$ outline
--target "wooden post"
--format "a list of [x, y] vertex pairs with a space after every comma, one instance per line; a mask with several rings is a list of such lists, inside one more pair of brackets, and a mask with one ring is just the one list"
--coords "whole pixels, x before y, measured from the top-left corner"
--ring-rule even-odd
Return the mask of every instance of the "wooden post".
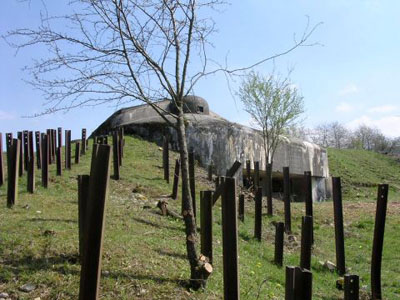
[[56, 159], [56, 172], [57, 176], [61, 176], [62, 174], [62, 148], [61, 146], [57, 148]]
[[273, 216], [273, 211], [272, 192], [272, 165], [271, 163], [267, 163], [266, 168], [266, 172], [267, 182], [266, 186], [267, 190], [266, 192], [267, 200], [267, 215], [269, 216]]
[[82, 140], [81, 154], [84, 155], [86, 154], [87, 147], [86, 144], [86, 138], [87, 140], [86, 134], [86, 130], [84, 127], [82, 130], [81, 140]]
[[359, 300], [359, 276], [346, 274], [345, 276], [344, 274], [344, 300]]
[[283, 222], [279, 222], [275, 224], [276, 233], [275, 234], [275, 248], [274, 263], [279, 266], [283, 266], [283, 260], [284, 240], [284, 224]]
[[285, 300], [296, 300], [295, 297], [294, 289], [295, 277], [295, 267], [291, 266], [286, 266], [285, 287]]
[[[124, 127], [119, 127], [118, 129], [118, 133], [120, 146], [119, 151], [120, 151], [119, 156], [122, 162], [122, 159], [124, 155]], [[121, 161], [120, 163], [120, 167], [122, 165]]]
[[304, 183], [305, 203], [305, 207], [306, 215], [312, 217], [313, 215], [313, 207], [312, 188], [312, 183], [311, 172], [309, 171], [305, 171], [304, 174]]
[[195, 181], [195, 165], [194, 152], [190, 150], [188, 159], [189, 163], [189, 171], [190, 189], [192, 201], [192, 204], [194, 216], [196, 219], [196, 200]]
[[37, 168], [40, 169], [41, 169], [42, 162], [41, 164], [42, 157], [41, 142], [41, 135], [40, 131], [36, 131], [35, 133], [36, 151]]
[[256, 192], [255, 199], [255, 218], [254, 237], [259, 241], [261, 241], [262, 235], [262, 189], [263, 188], [259, 187]]
[[65, 168], [67, 169], [71, 169], [71, 130], [65, 130]]
[[6, 133], [6, 149], [7, 149], [12, 145], [13, 141], [13, 134], [11, 133]]
[[29, 143], [28, 147], [29, 151], [29, 157], [35, 156], [34, 151], [34, 146], [33, 133], [34, 132], [30, 131], [28, 133], [28, 139]]
[[28, 164], [28, 168], [27, 185], [27, 191], [30, 193], [34, 193], [35, 191], [35, 156], [32, 154], [29, 158]]
[[[119, 145], [118, 150], [119, 148], [119, 165], [122, 166], [123, 155], [124, 151], [123, 152], [124, 144], [124, 140], [120, 138], [118, 140]], [[103, 143], [106, 144], [106, 142], [107, 138], [105, 137], [104, 136]], [[168, 182], [169, 184], [169, 181]]]
[[52, 153], [53, 159], [52, 157], [53, 162], [55, 162], [57, 143], [57, 131], [55, 129], [51, 129], [52, 135]]
[[346, 273], [345, 266], [345, 257], [344, 238], [343, 217], [342, 198], [341, 185], [341, 181], [340, 177], [332, 177], [332, 193], [334, 209], [335, 236], [336, 252], [336, 259], [337, 271], [339, 275], [343, 275]]
[[388, 194], [388, 190], [389, 188], [387, 184], [380, 184], [378, 187], [378, 192], [377, 201], [375, 222], [373, 243], [371, 265], [371, 291], [373, 300], [378, 299], [383, 299], [382, 295], [381, 286], [381, 269], [383, 246], [386, 217]]
[[213, 237], [212, 232], [212, 226], [213, 222], [212, 209], [213, 205], [212, 200], [212, 191], [202, 191], [200, 197], [200, 217], [201, 239], [201, 253], [208, 258], [210, 263], [212, 264], [213, 255], [212, 244]]
[[290, 180], [289, 167], [283, 167], [283, 173], [284, 193], [284, 203], [285, 223], [285, 229], [286, 233], [291, 233], [291, 206], [290, 191], [291, 189], [290, 184]]
[[104, 230], [105, 213], [109, 182], [110, 173], [111, 151], [111, 147], [107, 145], [93, 146], [91, 170], [89, 182], [89, 191], [87, 200], [85, 224], [85, 234], [84, 241], [85, 241], [81, 272], [79, 298], [81, 300], [94, 300], [98, 299], [99, 284], [101, 272], [101, 266], [102, 250]]
[[17, 203], [18, 195], [18, 181], [19, 171], [18, 171], [20, 164], [19, 165], [20, 151], [21, 147], [20, 146], [21, 141], [18, 139], [14, 139], [10, 142], [9, 140], [10, 145], [7, 148], [7, 153], [8, 161], [7, 159], [8, 171], [8, 178], [7, 201], [7, 207], [11, 208]]
[[208, 180], [211, 181], [212, 181], [213, 177], [213, 166], [211, 163], [208, 167]]
[[119, 148], [120, 145], [118, 141], [118, 132], [114, 131], [113, 134], [113, 166], [114, 174], [113, 178], [116, 180], [119, 180], [120, 178], [120, 170], [119, 157], [120, 153]]
[[295, 269], [294, 287], [295, 293], [295, 300], [311, 300], [312, 298], [312, 273], [308, 270], [297, 267]]
[[42, 137], [42, 185], [44, 188], [48, 188], [49, 164], [50, 156], [50, 144], [49, 137], [47, 134], [43, 134]]
[[176, 159], [175, 164], [175, 169], [174, 173], [173, 186], [171, 198], [175, 200], [177, 199], [178, 193], [179, 176], [180, 170], [180, 160], [178, 159]]
[[2, 137], [2, 133], [0, 133], [0, 185], [1, 187], [4, 183], [4, 176], [5, 178], [4, 174], [3, 159], [3, 154]]
[[259, 167], [259, 161], [256, 161], [254, 164], [254, 185], [256, 191], [260, 185]]
[[81, 263], [83, 262], [83, 258], [85, 241], [84, 240], [85, 236], [87, 212], [87, 205], [89, 189], [89, 185], [90, 175], [78, 175], [78, 215], [79, 237], [79, 251]]
[[311, 270], [311, 259], [312, 243], [313, 221], [313, 217], [309, 216], [303, 216], [302, 219], [302, 227], [301, 244], [301, 248], [300, 267], [303, 269]]
[[238, 216], [240, 221], [244, 222], [244, 201], [245, 199], [244, 194], [240, 194], [239, 197], [239, 211]]
[[240, 295], [239, 286], [238, 252], [237, 225], [236, 190], [236, 178], [226, 177], [224, 183], [224, 190], [222, 196], [222, 223], [223, 257], [223, 269], [224, 291], [224, 299], [234, 300], [239, 299]]
[[46, 135], [48, 140], [49, 148], [49, 164], [50, 166], [53, 162], [53, 157], [51, 152], [52, 146], [52, 131], [51, 129], [47, 129], [46, 131]]
[[30, 155], [29, 150], [29, 131], [27, 130], [25, 130], [22, 132], [23, 136], [24, 160], [24, 170], [28, 171], [28, 167]]
[[168, 138], [165, 134], [163, 137], [163, 157], [162, 155], [163, 161], [164, 179], [165, 180], [169, 183], [169, 143]]
[[62, 128], [60, 127], [58, 127], [57, 131], [58, 143], [57, 148], [64, 146], [62, 144]]
[[79, 141], [75, 143], [75, 164], [79, 164], [80, 160], [80, 143]]
[[23, 176], [25, 167], [24, 162], [24, 150], [23, 152], [24, 147], [24, 143], [23, 134], [22, 132], [18, 132], [17, 134], [18, 138], [20, 141], [19, 146], [20, 144], [20, 148], [19, 153], [20, 154], [19, 161], [19, 175], [20, 177]]

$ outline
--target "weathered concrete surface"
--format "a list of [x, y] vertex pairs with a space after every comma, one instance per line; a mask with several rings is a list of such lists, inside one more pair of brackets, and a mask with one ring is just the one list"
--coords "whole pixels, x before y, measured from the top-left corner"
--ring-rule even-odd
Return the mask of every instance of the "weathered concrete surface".
[[[238, 124], [230, 122], [209, 110], [208, 105], [203, 98], [193, 97], [188, 103], [185, 117], [187, 121], [187, 133], [188, 147], [193, 149], [200, 164], [205, 167], [212, 164], [217, 175], [224, 175], [226, 171], [235, 160], [241, 161], [244, 168], [246, 160], [250, 160], [253, 167], [254, 161], [260, 161], [261, 177], [263, 177], [266, 163], [261, 132], [257, 130]], [[282, 174], [282, 167], [289, 166], [294, 185], [293, 194], [301, 194], [301, 180], [305, 171], [311, 171], [313, 176], [313, 191], [315, 200], [320, 201], [330, 196], [326, 181], [329, 176], [328, 159], [326, 150], [314, 144], [301, 140], [282, 137], [281, 143], [276, 152], [273, 165], [273, 178], [280, 178]], [[94, 135], [107, 133], [110, 129], [120, 126], [125, 126], [125, 132], [139, 135], [147, 139], [161, 143], [166, 122], [148, 105], [143, 105], [120, 110], [115, 113], [94, 131]], [[171, 148], [177, 150], [178, 146], [176, 133], [173, 129], [169, 128], [171, 136]], [[173, 109], [171, 102], [166, 100], [159, 103], [160, 107], [167, 112]], [[174, 119], [166, 114], [165, 117], [172, 121]]]

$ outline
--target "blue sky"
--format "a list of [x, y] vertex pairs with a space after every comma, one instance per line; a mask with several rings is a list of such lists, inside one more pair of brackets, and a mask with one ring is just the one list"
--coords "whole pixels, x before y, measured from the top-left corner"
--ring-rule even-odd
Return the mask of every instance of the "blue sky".
[[[249, 0], [245, 1], [234, 1], [214, 18], [219, 32], [212, 37], [214, 48], [209, 51], [209, 56], [224, 63], [226, 56], [231, 67], [247, 66], [256, 60], [285, 50], [292, 45], [294, 32], [301, 35], [309, 15], [312, 24], [323, 22], [311, 38], [310, 42], [319, 42], [324, 46], [304, 47], [276, 60], [274, 64], [268, 63], [256, 70], [267, 74], [273, 69], [284, 74], [293, 66], [292, 81], [302, 92], [306, 105], [305, 126], [312, 127], [322, 122], [339, 121], [353, 128], [362, 123], [379, 128], [388, 136], [400, 136], [400, 102], [398, 81], [400, 77], [400, 20], [398, 16], [400, 1], [356, 0], [320, 0], [274, 1]], [[25, 129], [42, 130], [59, 126], [72, 130], [73, 138], [79, 137], [81, 127], [86, 127], [90, 132], [118, 108], [112, 105], [73, 110], [67, 113], [59, 113], [38, 118], [22, 118], [43, 110], [44, 101], [41, 94], [23, 81], [28, 75], [20, 69], [43, 54], [43, 49], [35, 48], [26, 49], [15, 55], [15, 50], [0, 40], [0, 132], [14, 132]], [[196, 87], [196, 94], [205, 98], [213, 111], [232, 121], [248, 124], [250, 118], [242, 109], [241, 102], [233, 98], [223, 76], [211, 76]], [[30, 4], [9, 0], [3, 1], [0, 13], [0, 33], [4, 34], [7, 30], [23, 27], [32, 27], [38, 24], [41, 1], [31, 0]], [[48, 7], [56, 12], [64, 10], [61, 1], [57, 1], [57, 7]], [[232, 82], [233, 91], [238, 86]]]

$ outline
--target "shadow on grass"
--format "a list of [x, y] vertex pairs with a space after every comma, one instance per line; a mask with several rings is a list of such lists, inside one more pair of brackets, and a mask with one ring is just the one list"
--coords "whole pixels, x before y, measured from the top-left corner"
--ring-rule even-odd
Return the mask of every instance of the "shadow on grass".
[[154, 251], [163, 256], [167, 256], [184, 260], [188, 259], [186, 258], [188, 257], [184, 254], [182, 254], [174, 252], [167, 251], [163, 249], [157, 249]]
[[33, 218], [28, 220], [31, 222], [58, 222], [73, 223], [77, 223], [77, 220], [65, 219], [53, 219], [37, 218]]
[[[137, 222], [154, 227], [160, 229], [165, 229], [177, 231], [182, 232], [184, 232], [184, 228], [175, 227], [166, 225], [163, 224], [163, 225], [147, 220], [136, 217], [133, 217], [132, 219]], [[160, 216], [161, 218], [161, 215]]]

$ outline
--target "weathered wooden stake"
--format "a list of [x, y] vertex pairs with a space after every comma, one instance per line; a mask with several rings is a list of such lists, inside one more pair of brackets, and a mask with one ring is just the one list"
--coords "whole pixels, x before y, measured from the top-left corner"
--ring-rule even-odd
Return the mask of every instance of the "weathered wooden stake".
[[250, 170], [251, 172], [250, 160], [246, 160], [246, 165], [247, 181], [247, 186], [245, 187], [249, 188], [250, 186], [251, 179]]
[[28, 167], [27, 186], [27, 191], [30, 193], [34, 193], [35, 191], [35, 156], [33, 155], [29, 156]]
[[71, 169], [71, 154], [72, 150], [71, 143], [71, 130], [65, 130], [65, 169]]
[[295, 300], [311, 300], [312, 298], [312, 274], [309, 270], [296, 267], [295, 270], [294, 288], [295, 292]]
[[344, 275], [346, 271], [345, 268], [345, 256], [344, 239], [343, 216], [342, 198], [341, 185], [341, 181], [340, 177], [332, 177], [332, 193], [334, 209], [335, 236], [336, 252], [336, 259], [337, 271], [340, 275]]
[[163, 154], [162, 159], [163, 159], [162, 163], [163, 163], [164, 176], [164, 180], [166, 180], [168, 184], [169, 182], [169, 143], [168, 136], [164, 135], [163, 138]]
[[213, 166], [211, 163], [208, 167], [208, 180], [211, 181], [212, 181], [213, 177]]
[[378, 187], [378, 191], [376, 211], [374, 234], [372, 253], [371, 266], [371, 291], [373, 300], [383, 299], [382, 295], [381, 286], [381, 271], [382, 257], [385, 227], [387, 206], [388, 194], [389, 186], [386, 184], [380, 184]]
[[305, 207], [306, 215], [309, 216], [313, 216], [313, 205], [312, 188], [312, 184], [311, 171], [305, 171], [304, 174], [304, 187], [305, 203]]
[[42, 162], [41, 164], [42, 158], [41, 141], [41, 135], [40, 131], [36, 131], [35, 134], [36, 150], [36, 154], [37, 168], [40, 169], [42, 169], [41, 168]]
[[35, 156], [34, 151], [34, 146], [33, 133], [34, 132], [30, 131], [28, 133], [28, 139], [29, 143], [28, 147], [29, 151], [29, 157]]
[[239, 211], [238, 216], [240, 221], [244, 222], [244, 205], [245, 199], [244, 194], [240, 194], [239, 197]]
[[212, 191], [202, 191], [200, 197], [200, 217], [201, 239], [201, 253], [208, 258], [210, 263], [212, 264], [213, 255], [212, 242], [213, 239], [212, 230], [213, 219], [212, 214], [212, 209], [213, 205], [212, 200]]
[[23, 148], [24, 150], [24, 145], [23, 132], [19, 132], [17, 134], [19, 141], [20, 139], [20, 144], [19, 142], [20, 147], [19, 154], [20, 154], [19, 161], [19, 175], [20, 177], [23, 176], [25, 167], [24, 162], [24, 153]]
[[304, 216], [303, 215], [302, 220], [301, 246], [300, 267], [303, 269], [311, 270], [311, 259], [312, 243], [313, 221], [313, 217], [309, 216]]
[[58, 147], [57, 149], [56, 156], [56, 172], [57, 176], [62, 176], [62, 147]]
[[254, 185], [256, 191], [260, 185], [259, 167], [259, 161], [256, 161], [254, 164]]
[[240, 295], [239, 284], [238, 253], [237, 222], [236, 186], [236, 178], [226, 177], [224, 183], [224, 190], [222, 196], [222, 217], [223, 261], [224, 296], [224, 299], [234, 300], [239, 299]]
[[346, 274], [345, 276], [344, 274], [344, 300], [359, 300], [359, 276]]
[[11, 133], [6, 133], [6, 149], [12, 145], [13, 141], [13, 134]]
[[13, 206], [17, 203], [18, 195], [18, 179], [19, 174], [18, 169], [20, 165], [19, 163], [20, 153], [20, 139], [14, 139], [10, 141], [7, 141], [11, 144], [7, 148], [7, 153], [8, 161], [7, 159], [8, 171], [8, 178], [7, 201], [7, 207], [11, 208]]
[[28, 167], [30, 155], [29, 148], [29, 132], [28, 130], [24, 130], [23, 132], [23, 136], [24, 160], [24, 170], [28, 171]]
[[284, 224], [283, 222], [279, 222], [275, 224], [276, 233], [275, 234], [275, 248], [274, 263], [279, 266], [283, 266], [283, 261], [284, 241]]
[[79, 141], [75, 143], [75, 164], [79, 164], [80, 160], [80, 143]]
[[81, 263], [83, 262], [83, 258], [85, 241], [84, 242], [85, 237], [85, 233], [87, 217], [87, 205], [89, 189], [89, 185], [90, 175], [78, 175], [78, 215], [79, 237], [79, 251]]
[[57, 132], [58, 143], [57, 148], [64, 146], [62, 144], [62, 128], [60, 127], [58, 127]]
[[81, 154], [84, 155], [86, 154], [87, 147], [86, 142], [87, 139], [86, 134], [86, 130], [84, 127], [82, 130], [81, 140], [82, 140]]
[[52, 153], [53, 159], [52, 157], [53, 162], [55, 162], [57, 143], [57, 131], [55, 129], [51, 129], [52, 135]]
[[119, 161], [120, 161], [119, 157], [120, 153], [119, 148], [120, 145], [118, 141], [118, 132], [114, 131], [116, 132], [113, 132], [113, 166], [114, 174], [113, 179], [118, 180], [120, 179], [120, 165]]
[[89, 191], [87, 200], [85, 224], [85, 235], [84, 239], [85, 243], [82, 263], [79, 296], [79, 300], [94, 300], [98, 299], [99, 286], [101, 271], [101, 266], [102, 250], [104, 230], [105, 213], [109, 182], [110, 173], [111, 151], [111, 147], [107, 145], [95, 145], [93, 148], [92, 162], [89, 183]]
[[266, 168], [266, 174], [267, 182], [266, 186], [267, 206], [267, 215], [269, 216], [273, 216], [273, 211], [272, 192], [272, 165], [271, 163], [267, 163]]
[[179, 176], [180, 170], [180, 160], [178, 159], [176, 159], [175, 163], [175, 167], [173, 183], [173, 187], [171, 197], [172, 199], [176, 200], [178, 195]]
[[290, 180], [289, 167], [283, 167], [283, 175], [284, 195], [284, 203], [285, 223], [285, 229], [286, 233], [291, 233], [291, 206], [290, 191], [291, 189], [290, 184]]
[[259, 241], [261, 241], [262, 233], [262, 189], [263, 188], [259, 187], [256, 192], [255, 199], [255, 218], [254, 237]]
[[196, 205], [196, 200], [195, 181], [195, 164], [194, 153], [195, 152], [191, 151], [189, 153], [188, 163], [189, 161], [189, 171], [190, 189], [192, 201], [192, 204], [194, 216], [196, 219], [196, 210], [197, 212]]
[[42, 169], [41, 167], [42, 175], [42, 186], [45, 188], [49, 187], [48, 186], [49, 169], [50, 151], [50, 145], [49, 136], [46, 134], [42, 134]]
[[3, 154], [2, 137], [2, 133], [0, 133], [0, 185], [1, 187], [4, 183], [4, 173]]
[[295, 277], [295, 267], [293, 266], [286, 266], [285, 287], [285, 300], [295, 300], [295, 293], [294, 289]]
[[48, 140], [49, 148], [49, 164], [50, 166], [53, 162], [52, 149], [51, 151], [52, 147], [52, 131], [51, 129], [47, 129], [46, 131], [46, 135]]

